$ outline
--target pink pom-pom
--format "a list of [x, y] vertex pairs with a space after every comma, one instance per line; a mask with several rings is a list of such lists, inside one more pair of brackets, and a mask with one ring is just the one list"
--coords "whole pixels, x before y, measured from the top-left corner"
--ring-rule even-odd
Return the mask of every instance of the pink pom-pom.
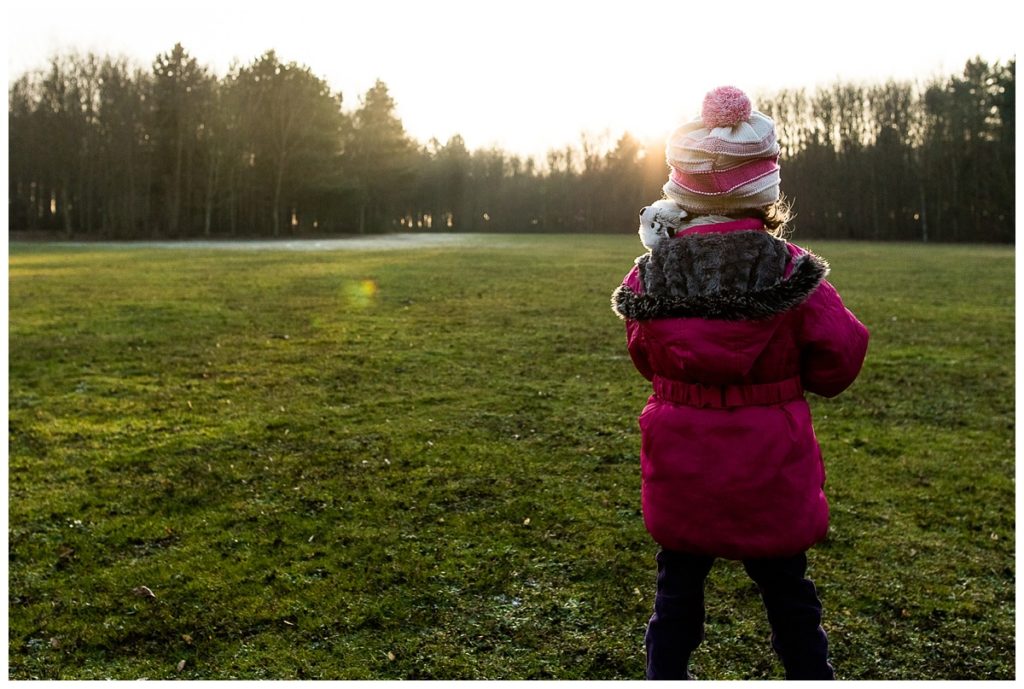
[[752, 105], [746, 94], [741, 90], [732, 86], [722, 86], [707, 93], [703, 101], [702, 112], [702, 120], [706, 128], [711, 129], [718, 127], [732, 127], [748, 119], [752, 112]]

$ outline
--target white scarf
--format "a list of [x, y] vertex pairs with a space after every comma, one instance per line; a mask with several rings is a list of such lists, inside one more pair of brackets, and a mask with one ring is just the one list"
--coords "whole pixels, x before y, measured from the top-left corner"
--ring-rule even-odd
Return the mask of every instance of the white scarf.
[[730, 222], [735, 219], [719, 215], [700, 215], [693, 218], [682, 223], [676, 231], [677, 234], [691, 227], [719, 223]]

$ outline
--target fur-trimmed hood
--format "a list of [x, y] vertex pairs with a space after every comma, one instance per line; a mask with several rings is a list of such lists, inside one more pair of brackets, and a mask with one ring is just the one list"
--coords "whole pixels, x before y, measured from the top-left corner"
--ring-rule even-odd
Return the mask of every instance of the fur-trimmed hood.
[[808, 252], [793, 257], [786, 242], [759, 229], [726, 232], [711, 232], [682, 235], [656, 246], [654, 250], [635, 259], [644, 291], [638, 293], [625, 284], [616, 289], [612, 296], [612, 308], [622, 319], [639, 320], [679, 317], [693, 317], [716, 320], [757, 320], [769, 318], [797, 306], [810, 296], [829, 272], [829, 265], [822, 259]]

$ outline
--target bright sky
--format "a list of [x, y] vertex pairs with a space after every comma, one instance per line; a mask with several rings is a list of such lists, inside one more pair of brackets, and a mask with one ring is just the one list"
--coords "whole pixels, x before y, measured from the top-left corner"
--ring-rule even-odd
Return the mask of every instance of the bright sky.
[[518, 153], [541, 155], [548, 149], [578, 142], [583, 131], [613, 140], [627, 130], [642, 138], [660, 137], [696, 113], [704, 92], [729, 83], [752, 93], [850, 80], [913, 79], [959, 72], [967, 58], [978, 54], [989, 60], [1013, 58], [1020, 32], [1011, 1], [977, 0], [959, 3], [862, 0], [843, 2], [636, 0], [588, 3], [564, 0], [485, 2], [366, 0], [355, 2], [181, 0], [175, 3], [103, 0], [51, 0], [44, 4], [25, 2], [3, 4], [7, 16], [9, 80], [43, 64], [53, 52], [75, 49], [126, 55], [145, 67], [177, 42], [221, 76], [234, 58], [246, 63], [273, 47], [282, 59], [306, 64], [343, 94], [349, 109], [379, 76], [389, 87], [407, 131], [421, 141], [461, 133], [471, 149], [495, 144]]

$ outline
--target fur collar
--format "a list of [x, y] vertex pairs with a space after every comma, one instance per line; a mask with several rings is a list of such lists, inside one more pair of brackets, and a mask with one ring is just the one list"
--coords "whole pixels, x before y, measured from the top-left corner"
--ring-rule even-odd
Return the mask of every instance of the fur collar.
[[[810, 253], [791, 258], [786, 242], [763, 231], [736, 231], [725, 233], [706, 233], [678, 236], [636, 259], [644, 289], [640, 295], [623, 284], [612, 295], [612, 309], [623, 319], [642, 320], [672, 317], [693, 317], [721, 320], [754, 320], [768, 318], [799, 305], [813, 292], [829, 272], [829, 265], [822, 259]], [[783, 279], [787, 265], [792, 259], [793, 267], [790, 277]]]

